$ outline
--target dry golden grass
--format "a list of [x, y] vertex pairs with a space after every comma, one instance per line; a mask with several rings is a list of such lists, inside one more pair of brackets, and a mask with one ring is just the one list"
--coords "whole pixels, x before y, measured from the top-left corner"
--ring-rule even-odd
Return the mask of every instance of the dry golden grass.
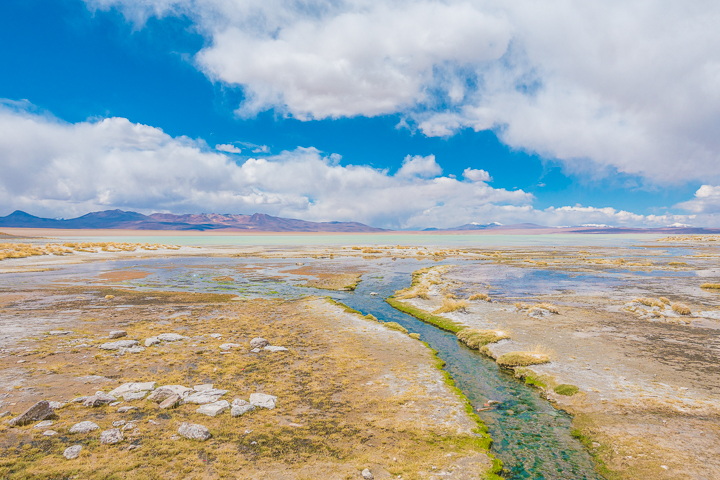
[[720, 283], [705, 283], [701, 285], [701, 288], [708, 289], [720, 289]]
[[442, 302], [442, 306], [435, 310], [433, 313], [437, 314], [440, 313], [445, 313], [457, 311], [466, 311], [468, 305], [467, 301], [463, 300], [457, 300], [450, 298], [443, 298]]
[[644, 297], [640, 298], [637, 298], [632, 301], [650, 307], [657, 307], [663, 310], [667, 304], [660, 299], [656, 299], [648, 297]]
[[670, 305], [671, 303], [671, 302], [668, 298], [664, 297], [659, 297], [659, 299], [662, 303], [666, 305]]
[[469, 297], [469, 300], [473, 301], [476, 300], [480, 300], [488, 302], [493, 302], [488, 294], [480, 293], [476, 293], [478, 294], [474, 294]]
[[478, 349], [490, 343], [494, 343], [504, 339], [510, 338], [509, 334], [500, 330], [465, 329], [460, 331], [456, 334], [459, 340], [466, 344], [469, 348]]
[[500, 366], [507, 367], [511, 367], [526, 366], [540, 364], [549, 363], [550, 359], [548, 355], [540, 352], [508, 352], [498, 357], [496, 361]]
[[673, 303], [671, 307], [673, 311], [681, 315], [689, 315], [692, 313], [691, 312], [690, 308], [685, 305], [678, 303]]
[[45, 245], [28, 244], [20, 243], [0, 243], [0, 260], [18, 258], [25, 258], [33, 256], [50, 255], [66, 255], [75, 252], [97, 253], [98, 251], [113, 252], [144, 250], [156, 250], [160, 249], [175, 250], [179, 249], [179, 246], [154, 244], [139, 244], [108, 242], [84, 242], [80, 243], [66, 243], [62, 245], [49, 243]]

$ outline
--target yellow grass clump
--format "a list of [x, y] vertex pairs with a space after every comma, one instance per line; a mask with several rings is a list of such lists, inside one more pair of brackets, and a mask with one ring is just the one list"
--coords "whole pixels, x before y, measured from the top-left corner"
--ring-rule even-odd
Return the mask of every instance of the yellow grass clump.
[[543, 353], [537, 352], [508, 352], [498, 357], [496, 361], [500, 366], [507, 367], [512, 367], [525, 366], [548, 363], [550, 362], [549, 356]]
[[464, 329], [456, 333], [459, 340], [464, 343], [469, 347], [475, 349], [479, 349], [483, 346], [492, 343], [511, 337], [506, 332], [498, 330]]
[[469, 300], [473, 301], [474, 300], [480, 300], [488, 302], [492, 301], [489, 295], [487, 294], [482, 293], [478, 293], [469, 297]]
[[679, 303], [675, 303], [671, 306], [672, 310], [681, 315], [689, 315], [692, 313], [691, 312], [690, 308], [685, 305]]
[[720, 289], [720, 283], [705, 283], [701, 285], [701, 288], [708, 289]]
[[662, 303], [666, 305], [670, 305], [671, 303], [671, 302], [668, 298], [664, 297], [659, 297], [659, 299]]
[[468, 304], [466, 300], [457, 300], [450, 298], [444, 298], [442, 302], [442, 306], [434, 311], [433, 313], [444, 313], [458, 311], [466, 311]]
[[637, 298], [632, 301], [650, 307], [657, 307], [661, 309], [661, 310], [665, 308], [665, 303], [661, 300], [648, 297], [641, 298]]

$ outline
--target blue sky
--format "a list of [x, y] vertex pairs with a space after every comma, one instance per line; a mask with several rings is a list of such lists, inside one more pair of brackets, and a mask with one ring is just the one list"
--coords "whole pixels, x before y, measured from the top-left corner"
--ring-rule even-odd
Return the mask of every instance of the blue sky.
[[[415, 180], [408, 179], [396, 189], [410, 188], [423, 198], [419, 183], [454, 175], [462, 184], [465, 169], [486, 171], [492, 179], [483, 181], [481, 193], [470, 189], [458, 199], [443, 190], [416, 211], [409, 205], [387, 216], [379, 211], [340, 209], [324, 199], [331, 192], [306, 190], [289, 193], [278, 186], [244, 183], [222, 187], [229, 191], [247, 189], [241, 201], [221, 201], [201, 193], [184, 198], [174, 189], [170, 202], [160, 193], [137, 201], [107, 193], [74, 191], [68, 186], [75, 178], [49, 188], [25, 179], [0, 195], [0, 215], [19, 208], [41, 215], [64, 216], [107, 207], [151, 211], [196, 212], [224, 208], [224, 213], [253, 213], [257, 211], [316, 220], [355, 220], [398, 228], [417, 228], [489, 221], [559, 224], [602, 223], [621, 225], [714, 224], [718, 153], [712, 140], [692, 138], [693, 146], [664, 155], [693, 136], [696, 118], [679, 125], [657, 125], [653, 118], [637, 128], [643, 140], [633, 143], [635, 112], [642, 109], [635, 99], [622, 106], [620, 100], [634, 92], [602, 91], [577, 79], [579, 74], [564, 72], [577, 86], [552, 73], [552, 50], [527, 61], [520, 76], [532, 80], [522, 84], [528, 102], [540, 103], [541, 96], [527, 93], [528, 87], [551, 92], [554, 82], [571, 91], [591, 91], [589, 98], [605, 95], [606, 105], [576, 119], [544, 116], [527, 109], [506, 116], [502, 102], [487, 129], [475, 125], [488, 121], [471, 113], [487, 106], [493, 69], [510, 72], [534, 50], [511, 35], [499, 55], [478, 50], [476, 59], [463, 53], [462, 37], [457, 51], [428, 52], [412, 44], [411, 53], [425, 62], [410, 70], [405, 63], [389, 66], [407, 77], [410, 85], [420, 84], [410, 104], [404, 89], [390, 92], [381, 100], [356, 89], [387, 72], [377, 71], [368, 79], [345, 78], [344, 97], [327, 100], [321, 91], [296, 86], [314, 70], [298, 70], [298, 61], [306, 52], [281, 50], [274, 65], [278, 76], [298, 76], [294, 83], [272, 84], [274, 77], [233, 70], [237, 62], [262, 70], [266, 67], [237, 49], [266, 48], [272, 54], [274, 45], [235, 40], [234, 45], [221, 36], [231, 27], [243, 32], [258, 28], [238, 20], [236, 26], [207, 20], [207, 12], [224, 13], [231, 1], [158, 1], [154, 11], [143, 10], [147, 4], [130, 0], [6, 0], [0, 4], [0, 65], [0, 98], [6, 99], [7, 121], [16, 126], [20, 117], [40, 124], [29, 136], [52, 137], [49, 129], [98, 124], [102, 119], [119, 118], [164, 132], [171, 139], [158, 139], [159, 144], [188, 136], [194, 150], [224, 157], [240, 166], [249, 158], [281, 162], [306, 154], [333, 167], [366, 166], [387, 171], [382, 178], [392, 178], [404, 164], [435, 156]], [[336, 30], [324, 27], [348, 12], [310, 17], [322, 42]], [[477, 16], [478, 28], [499, 32], [491, 43], [502, 41], [504, 21]], [[546, 112], [574, 101], [588, 103], [583, 97], [548, 96]], [[567, 215], [547, 214], [548, 207], [576, 207], [606, 208], [605, 212], [576, 210]], [[15, 142], [4, 158], [10, 167], [25, 164]], [[36, 155], [57, 156], [48, 169], [73, 153], [64, 144], [56, 154], [46, 150]], [[234, 145], [243, 151], [238, 156], [212, 150], [218, 144]], [[575, 122], [589, 131], [586, 145], [576, 141]], [[251, 17], [259, 7], [245, 4], [237, 14]], [[259, 98], [271, 91], [258, 107], [247, 107], [247, 97]], [[294, 20], [283, 19], [276, 31], [292, 31]], [[612, 127], [602, 121], [591, 123], [611, 108]], [[459, 79], [465, 92], [457, 102], [452, 92]], [[103, 144], [101, 151], [122, 150], [128, 155], [128, 147]], [[351, 48], [343, 59], [351, 63], [361, 57]], [[373, 16], [392, 23], [392, 9]], [[417, 22], [409, 26], [423, 25], [424, 4], [419, 6]], [[711, 108], [705, 117], [718, 124], [718, 111]], [[339, 78], [317, 78], [333, 88]], [[690, 161], [687, 152], [697, 152], [699, 144], [703, 153]], [[647, 33], [661, 50], [663, 40]], [[687, 175], [676, 167], [687, 160]], [[332, 191], [347, 191], [350, 180]], [[517, 75], [509, 91], [518, 92]], [[445, 17], [448, 23], [454, 21], [452, 10]], [[144, 188], [141, 180], [128, 188]], [[351, 199], [362, 202], [360, 190]], [[464, 29], [448, 24], [439, 29]], [[649, 109], [637, 118], [649, 118]]]

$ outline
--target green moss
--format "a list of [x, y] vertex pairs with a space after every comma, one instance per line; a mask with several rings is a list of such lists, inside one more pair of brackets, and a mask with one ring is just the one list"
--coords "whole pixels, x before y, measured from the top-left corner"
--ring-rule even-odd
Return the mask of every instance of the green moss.
[[361, 312], [352, 308], [348, 306], [343, 303], [336, 301], [330, 297], [329, 296], [324, 298], [330, 303], [337, 306], [341, 307], [345, 312], [350, 313], [357, 314], [366, 318]]
[[515, 372], [515, 376], [524, 380], [525, 384], [535, 387], [544, 389], [547, 388], [547, 383], [546, 378], [542, 377], [538, 375], [530, 369], [522, 368], [516, 368]]
[[456, 333], [459, 340], [466, 344], [469, 347], [475, 349], [479, 349], [483, 346], [500, 341], [500, 340], [509, 338], [509, 335], [501, 331], [495, 330], [483, 330], [466, 328]]
[[387, 322], [383, 324], [386, 326], [384, 327], [394, 330], [407, 334], [408, 330], [396, 322]]
[[556, 394], [567, 396], [572, 396], [579, 392], [579, 388], [577, 386], [568, 384], [560, 384], [553, 388]]
[[443, 330], [448, 331], [453, 333], [457, 333], [465, 327], [458, 324], [448, 319], [442, 317], [427, 313], [410, 305], [404, 303], [391, 296], [386, 299], [386, 302], [396, 309], [412, 316], [422, 321], [433, 325]]
[[497, 364], [504, 367], [511, 367], [524, 366], [547, 363], [550, 361], [547, 355], [531, 352], [509, 352], [502, 355], [496, 359]]

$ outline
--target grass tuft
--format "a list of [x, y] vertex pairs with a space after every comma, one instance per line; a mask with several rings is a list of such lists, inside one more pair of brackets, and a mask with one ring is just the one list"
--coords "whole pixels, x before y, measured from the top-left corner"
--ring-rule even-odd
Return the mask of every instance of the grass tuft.
[[388, 322], [384, 323], [385, 327], [390, 328], [388, 329], [399, 331], [399, 332], [407, 334], [408, 330], [396, 322]]
[[467, 345], [468, 347], [479, 350], [483, 346], [511, 337], [506, 332], [495, 330], [463, 329], [456, 334], [459, 340]]
[[560, 395], [568, 396], [572, 396], [579, 392], [579, 388], [577, 386], [568, 384], [562, 384], [555, 386], [553, 390]]
[[715, 289], [720, 290], [720, 283], [705, 283], [701, 285], [701, 288], [708, 289]]
[[444, 298], [442, 302], [442, 306], [434, 311], [433, 313], [444, 313], [457, 311], [466, 312], [468, 305], [467, 301], [463, 300], [456, 300], [452, 298]]
[[504, 367], [510, 367], [525, 366], [548, 363], [550, 362], [549, 356], [545, 354], [537, 352], [509, 352], [502, 355], [496, 359], [497, 364]]
[[672, 310], [681, 315], [689, 315], [692, 313], [691, 312], [690, 308], [685, 305], [679, 303], [675, 303], [671, 306]]
[[477, 293], [469, 297], [469, 300], [473, 301], [474, 300], [480, 300], [488, 302], [493, 302], [488, 294], [481, 293]]

